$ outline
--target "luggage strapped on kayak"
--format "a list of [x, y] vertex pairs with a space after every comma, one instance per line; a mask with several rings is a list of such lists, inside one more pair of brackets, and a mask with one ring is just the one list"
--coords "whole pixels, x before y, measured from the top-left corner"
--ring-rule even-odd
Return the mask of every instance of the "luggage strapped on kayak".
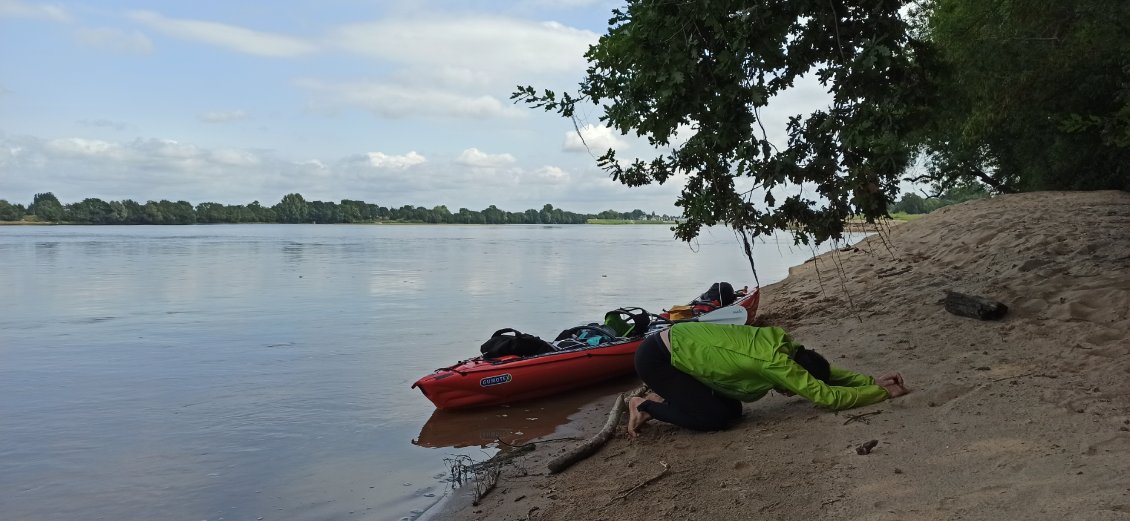
[[485, 358], [490, 359], [499, 358], [505, 356], [530, 356], [552, 352], [556, 350], [554, 346], [539, 337], [521, 332], [511, 328], [505, 328], [497, 331], [485, 342], [481, 346], [480, 351]]
[[605, 326], [594, 323], [577, 326], [562, 331], [555, 339], [553, 344], [557, 350], [567, 350], [580, 348], [593, 347], [616, 340], [618, 336], [616, 332]]
[[651, 315], [645, 309], [638, 307], [623, 307], [607, 312], [604, 318], [604, 325], [610, 328], [620, 337], [632, 337], [646, 334], [651, 324]]

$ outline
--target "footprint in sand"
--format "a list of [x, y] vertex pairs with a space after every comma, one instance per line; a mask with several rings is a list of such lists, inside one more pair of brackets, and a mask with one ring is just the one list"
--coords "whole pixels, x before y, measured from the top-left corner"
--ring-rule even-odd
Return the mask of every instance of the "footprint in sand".
[[1123, 321], [1127, 314], [1126, 310], [1130, 308], [1130, 292], [1117, 288], [1093, 288], [1066, 292], [1061, 295], [1061, 302], [1065, 303], [1065, 312], [1060, 316], [1065, 319], [1090, 322], [1098, 324], [1111, 324]]
[[892, 407], [903, 408], [938, 407], [970, 393], [976, 386], [947, 383], [924, 389], [917, 389], [913, 392], [892, 402]]
[[967, 510], [975, 510], [983, 505], [997, 503], [1001, 501], [1003, 493], [1011, 495], [1015, 488], [1012, 484], [992, 484], [962, 495], [942, 498], [939, 503], [939, 509], [944, 511]]
[[1100, 329], [1096, 332], [1084, 337], [1084, 341], [1095, 346], [1100, 346], [1117, 341], [1122, 340], [1126, 338], [1126, 332], [1111, 328], [1098, 328]]
[[1130, 436], [1125, 433], [1114, 435], [1093, 443], [1085, 444], [1083, 447], [1082, 453], [1089, 456], [1105, 454], [1112, 452], [1124, 453], [1126, 449], [1126, 445], [1130, 444]]

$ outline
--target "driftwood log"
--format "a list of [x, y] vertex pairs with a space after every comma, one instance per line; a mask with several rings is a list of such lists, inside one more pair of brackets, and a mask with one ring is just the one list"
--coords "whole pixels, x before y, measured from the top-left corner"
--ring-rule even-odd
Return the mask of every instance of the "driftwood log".
[[1007, 312], [1008, 308], [1005, 304], [982, 297], [964, 294], [947, 290], [944, 302], [944, 308], [952, 314], [984, 320], [996, 320], [1002, 318]]
[[548, 469], [550, 473], [559, 473], [573, 464], [593, 454], [610, 439], [618, 427], [622, 415], [626, 408], [627, 394], [621, 393], [617, 398], [601, 431], [585, 443], [570, 450], [548, 462]]

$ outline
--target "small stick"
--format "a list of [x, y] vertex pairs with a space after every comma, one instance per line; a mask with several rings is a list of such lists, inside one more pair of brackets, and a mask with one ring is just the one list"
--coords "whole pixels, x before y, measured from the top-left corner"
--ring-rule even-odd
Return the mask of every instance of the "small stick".
[[867, 419], [868, 416], [877, 415], [882, 413], [882, 410], [878, 410], [869, 412], [855, 415], [849, 415], [848, 419], [842, 424], [845, 425], [854, 421], [861, 421], [865, 423], [870, 423]]
[[993, 382], [997, 382], [1006, 380], [1017, 379], [1026, 377], [1030, 376], [1037, 377], [1050, 378], [1054, 379], [1058, 376], [1042, 373], [1038, 373], [1034, 371], [1030, 372], [1012, 376], [1004, 377], [992, 380]]
[[1000, 378], [994, 379], [991, 381], [996, 382], [1013, 379], [1023, 378], [1035, 374], [1035, 372], [1029, 372], [1027, 373]]
[[663, 470], [655, 476], [635, 486], [623, 493], [613, 498], [614, 499], [624, 499], [632, 493], [637, 490], [657, 480], [667, 474], [670, 468], [666, 462], [660, 461], [659, 463], [663, 466]]

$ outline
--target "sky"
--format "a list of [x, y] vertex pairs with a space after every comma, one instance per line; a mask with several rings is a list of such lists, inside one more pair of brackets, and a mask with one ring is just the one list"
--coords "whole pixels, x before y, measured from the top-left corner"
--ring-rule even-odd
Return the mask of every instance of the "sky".
[[[290, 192], [319, 201], [361, 200], [387, 207], [414, 206], [522, 211], [548, 204], [573, 212], [641, 210], [672, 215], [682, 213], [673, 205], [686, 178], [640, 188], [623, 187], [596, 166], [595, 158], [612, 146], [621, 160], [655, 157], [658, 153], [635, 135], [624, 136], [603, 126], [595, 106], [577, 115], [584, 143], [570, 120], [511, 102], [510, 95], [520, 85], [574, 92], [587, 67], [583, 54], [606, 31], [609, 14], [621, 3], [598, 0], [322, 0], [64, 1], [0, 0], [0, 199], [27, 206], [36, 193], [53, 192], [65, 205], [87, 198], [153, 200], [273, 205]], [[785, 117], [824, 103], [819, 85], [803, 84], [762, 111], [771, 140], [782, 142]]]

